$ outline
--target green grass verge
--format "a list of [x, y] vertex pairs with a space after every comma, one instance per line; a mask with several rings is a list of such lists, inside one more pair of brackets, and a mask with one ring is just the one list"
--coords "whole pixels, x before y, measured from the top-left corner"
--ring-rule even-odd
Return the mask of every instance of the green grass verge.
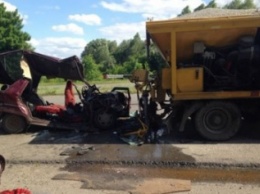
[[[127, 87], [129, 88], [131, 93], [136, 93], [135, 86], [134, 88], [134, 83], [132, 83], [127, 79], [124, 79], [120, 80], [110, 80], [94, 81], [90, 82], [91, 85], [95, 84], [99, 89], [102, 92], [107, 92], [111, 91], [114, 87]], [[58, 83], [52, 82], [48, 83], [44, 82], [41, 82], [39, 85], [37, 93], [40, 95], [63, 95], [66, 83], [65, 80], [62, 84], [62, 82], [56, 82]], [[79, 82], [75, 82], [75, 84], [79, 90], [79, 92], [84, 84], [84, 83], [77, 81]]]

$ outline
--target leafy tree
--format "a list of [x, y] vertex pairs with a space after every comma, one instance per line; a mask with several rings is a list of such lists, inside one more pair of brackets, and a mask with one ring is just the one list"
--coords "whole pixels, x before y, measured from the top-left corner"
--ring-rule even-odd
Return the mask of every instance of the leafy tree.
[[117, 47], [117, 42], [115, 41], [107, 41], [108, 43], [108, 47], [110, 54], [114, 53], [116, 51]]
[[84, 73], [87, 80], [98, 80], [102, 79], [102, 74], [99, 70], [97, 65], [96, 65], [94, 60], [92, 56], [93, 55], [86, 55], [82, 58], [82, 62], [84, 66], [85, 71]]
[[112, 57], [111, 57], [106, 61], [105, 61], [101, 64], [99, 64], [99, 70], [103, 73], [110, 73], [111, 69], [113, 69], [115, 65], [115, 59]]
[[[223, 8], [228, 9], [255, 9], [257, 7], [254, 3], [254, 0], [233, 0], [228, 4], [223, 7]], [[204, 9], [211, 8], [217, 8], [217, 4], [216, 4], [215, 0], [213, 0], [209, 2], [208, 5], [205, 6], [203, 3], [196, 8], [195, 7], [194, 12], [197, 11]], [[186, 6], [178, 16], [185, 15], [183, 14], [191, 13], [189, 6]]]
[[2, 2], [0, 5], [0, 52], [9, 51], [7, 50], [24, 49], [32, 49], [32, 47], [28, 42], [31, 38], [29, 34], [27, 32], [23, 32], [22, 29], [23, 28], [22, 21], [23, 21], [20, 17], [18, 13], [18, 10], [12, 11], [7, 11], [6, 8]]
[[148, 60], [149, 64], [149, 67], [151, 71], [160, 71], [162, 68], [167, 66], [167, 64], [165, 60], [162, 56], [157, 49], [153, 43], [150, 48], [150, 55]]
[[142, 54], [145, 49], [144, 43], [141, 39], [139, 33], [137, 33], [131, 41], [130, 43], [130, 47], [129, 50], [130, 50], [129, 54], [132, 55], [138, 55], [138, 56], [142, 55]]
[[109, 51], [108, 44], [107, 40], [103, 39], [97, 39], [89, 42], [86, 46], [82, 54], [81, 55], [83, 58], [86, 55], [92, 55], [94, 60], [97, 64], [101, 64], [104, 61], [108, 60], [110, 56], [109, 55]]
[[224, 8], [229, 9], [239, 9], [242, 3], [242, 1], [240, 0], [234, 0], [228, 4], [224, 6]]
[[255, 5], [253, 0], [247, 0], [243, 1], [239, 0], [234, 0], [228, 4], [224, 6], [224, 8], [229, 9], [247, 9], [256, 8], [256, 5]]
[[[116, 41], [111, 41], [104, 39], [97, 39], [92, 41], [87, 44], [84, 50], [81, 55], [82, 59], [86, 56], [91, 55], [93, 60], [93, 64], [95, 64], [102, 73], [116, 73], [114, 72], [123, 73], [132, 73], [128, 71], [130, 71], [136, 67], [136, 64], [140, 64], [145, 63], [146, 59], [145, 44], [141, 39], [138, 33], [131, 39], [122, 41], [118, 46]], [[132, 67], [126, 67], [126, 64], [132, 64]]]
[[131, 39], [122, 41], [121, 43], [113, 54], [115, 58], [117, 63], [123, 65], [126, 61], [130, 60], [130, 58], [134, 56], [139, 62], [143, 61], [143, 57], [145, 54], [145, 45], [144, 41], [141, 40], [139, 33], [135, 34], [135, 35], [133, 39]]
[[114, 51], [113, 55], [115, 58], [117, 63], [122, 65], [124, 62], [128, 60], [129, 54], [128, 50], [130, 46], [130, 41], [132, 40], [123, 40], [117, 48], [115, 52]]
[[[128, 60], [131, 60], [131, 56], [132, 57], [136, 58], [137, 62], [140, 63], [145, 63], [146, 57], [146, 53], [145, 42], [141, 40], [141, 38], [139, 34], [138, 32], [130, 42], [130, 46], [128, 56], [129, 54]], [[145, 61], [144, 59], [145, 57]]]
[[186, 6], [185, 9], [184, 7], [181, 13], [182, 14], [177, 15], [179, 16], [184, 15], [190, 13], [191, 13], [191, 11], [189, 6]]
[[194, 12], [197, 11], [201, 10], [205, 8], [205, 5], [202, 3], [201, 5], [194, 9]]
[[142, 68], [142, 64], [138, 61], [138, 59], [133, 56], [128, 60], [126, 61], [121, 65], [118, 65], [116, 66], [112, 69], [111, 69], [110, 73], [119, 74], [129, 74], [133, 72], [133, 70], [137, 69], [141, 69]]
[[113, 69], [110, 69], [109, 73], [112, 74], [124, 74], [125, 73], [124, 68], [122, 65], [116, 65], [116, 67], [115, 65]]
[[217, 8], [217, 4], [216, 4], [215, 0], [212, 0], [212, 2], [211, 0], [205, 8]]
[[209, 2], [208, 5], [205, 6], [203, 3], [201, 5], [194, 9], [194, 12], [197, 11], [208, 8], [216, 8], [217, 6], [216, 2], [214, 1], [216, 0], [213, 0]]
[[97, 39], [88, 43], [85, 48], [81, 55], [83, 57], [87, 55], [92, 55], [94, 62], [100, 66], [100, 70], [104, 73], [107, 73], [107, 70], [111, 68], [115, 65], [115, 60], [111, 52], [115, 52], [113, 51], [116, 50], [116, 45], [117, 47], [116, 41], [109, 41], [105, 39]]
[[129, 58], [129, 60], [125, 62], [123, 66], [124, 72], [126, 74], [132, 73], [135, 69], [140, 69], [142, 68], [142, 64], [140, 63], [139, 63], [138, 59], [133, 56]]
[[243, 4], [242, 2], [242, 6], [241, 4], [240, 9], [250, 9], [257, 8], [257, 6], [255, 5], [253, 0], [245, 0]]

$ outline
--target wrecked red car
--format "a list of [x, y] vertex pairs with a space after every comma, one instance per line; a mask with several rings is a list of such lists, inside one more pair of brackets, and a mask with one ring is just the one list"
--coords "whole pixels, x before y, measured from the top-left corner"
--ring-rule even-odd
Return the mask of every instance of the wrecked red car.
[[[129, 115], [130, 101], [130, 93], [128, 88], [114, 88], [111, 92], [105, 93], [101, 93], [95, 85], [91, 85], [84, 79], [83, 72], [83, 66], [79, 59], [75, 56], [63, 59], [56, 58], [30, 51], [21, 50], [17, 50], [3, 53], [0, 53], [0, 81], [1, 85], [0, 96], [0, 128], [7, 133], [19, 133], [25, 131], [29, 126], [33, 125], [60, 128], [64, 128], [84, 130], [96, 128], [101, 129], [109, 129], [116, 125], [118, 117], [126, 117]], [[51, 78], [63, 78], [66, 80], [64, 88], [65, 103], [60, 105], [51, 103], [44, 101], [42, 97], [37, 94], [37, 89], [42, 75]], [[80, 92], [73, 82], [77, 80], [82, 81], [84, 84]], [[75, 94], [79, 96], [80, 101], [76, 103]]]

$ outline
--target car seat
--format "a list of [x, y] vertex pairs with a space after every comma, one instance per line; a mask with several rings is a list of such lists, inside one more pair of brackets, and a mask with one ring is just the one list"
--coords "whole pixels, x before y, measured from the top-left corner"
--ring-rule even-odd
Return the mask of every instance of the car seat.
[[68, 80], [66, 85], [64, 94], [65, 96], [65, 106], [66, 108], [75, 106], [76, 102], [75, 103], [75, 98], [73, 90], [73, 86], [72, 81]]
[[72, 81], [68, 80], [66, 84], [65, 91], [64, 90], [65, 100], [65, 106], [61, 105], [52, 104], [46, 105], [40, 105], [35, 107], [35, 111], [36, 113], [47, 114], [55, 114], [59, 116], [62, 116], [64, 112], [67, 108], [71, 108], [76, 105], [75, 101], [75, 97], [73, 91], [73, 86]]

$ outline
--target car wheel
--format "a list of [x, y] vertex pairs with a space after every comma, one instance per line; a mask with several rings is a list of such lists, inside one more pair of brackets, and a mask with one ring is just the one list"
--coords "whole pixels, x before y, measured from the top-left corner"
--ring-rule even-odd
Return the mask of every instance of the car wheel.
[[20, 133], [26, 129], [28, 125], [27, 124], [24, 118], [18, 115], [10, 114], [5, 114], [2, 120], [2, 127], [5, 132], [11, 134]]
[[100, 109], [96, 111], [95, 110], [94, 117], [94, 123], [96, 127], [100, 129], [105, 130], [112, 128], [114, 126], [115, 126], [116, 121], [116, 117], [115, 113], [112, 112], [114, 111], [109, 111], [101, 109]]
[[228, 102], [223, 102], [219, 101], [221, 102], [211, 102], [207, 104], [199, 110], [196, 114], [195, 119], [195, 123], [196, 129], [201, 136], [209, 140], [220, 141], [228, 140], [229, 139], [235, 135], [238, 131], [240, 127], [241, 119], [241, 114], [239, 110], [236, 105]]

